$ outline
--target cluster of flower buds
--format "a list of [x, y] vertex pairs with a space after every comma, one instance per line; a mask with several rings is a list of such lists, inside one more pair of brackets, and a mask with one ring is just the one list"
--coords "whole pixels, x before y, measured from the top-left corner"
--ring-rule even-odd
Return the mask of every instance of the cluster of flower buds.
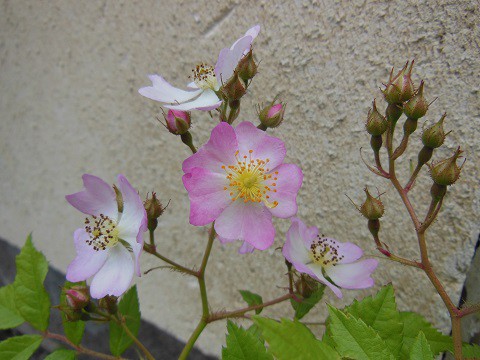
[[152, 192], [152, 195], [145, 200], [144, 205], [146, 211], [148, 222], [148, 227], [149, 231], [154, 231], [158, 224], [158, 219], [163, 213], [165, 209], [160, 202], [156, 196], [156, 192]]
[[257, 65], [255, 62], [252, 49], [251, 48], [240, 60], [233, 74], [222, 86], [221, 91], [225, 99], [228, 100], [230, 107], [235, 108], [239, 108], [239, 100], [246, 94], [249, 83], [257, 73]]
[[404, 67], [399, 71], [395, 77], [393, 77], [393, 67], [390, 76], [389, 82], [385, 85], [385, 89], [382, 91], [385, 99], [388, 104], [400, 104], [408, 100], [414, 96], [415, 91], [413, 83], [411, 77], [414, 61], [411, 62], [409, 67], [409, 63], [408, 60]]
[[266, 130], [268, 128], [274, 128], [279, 126], [282, 122], [284, 118], [285, 109], [287, 104], [280, 102], [276, 104], [274, 100], [263, 108], [257, 107], [257, 114], [261, 123], [262, 130]]

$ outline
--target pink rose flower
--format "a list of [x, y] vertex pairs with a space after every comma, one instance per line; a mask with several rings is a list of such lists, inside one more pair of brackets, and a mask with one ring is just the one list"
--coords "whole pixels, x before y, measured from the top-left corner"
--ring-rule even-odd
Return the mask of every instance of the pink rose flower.
[[[123, 211], [119, 213], [115, 192], [111, 186], [96, 176], [86, 174], [82, 177], [85, 189], [79, 192], [66, 196], [66, 200], [74, 207], [88, 216], [85, 221], [85, 226], [74, 231], [74, 239], [77, 255], [67, 268], [67, 280], [74, 282], [83, 281], [93, 276], [90, 286], [90, 290], [92, 298], [101, 298], [107, 295], [119, 296], [127, 290], [133, 277], [134, 269], [138, 277], [140, 274], [139, 257], [143, 247], [143, 233], [147, 228], [147, 217], [142, 201], [137, 192], [123, 175], [118, 175], [118, 187], [123, 197]], [[135, 260], [131, 257], [129, 250], [133, 252]]]
[[283, 164], [286, 151], [284, 144], [280, 139], [268, 135], [249, 122], [242, 122], [235, 128], [223, 121], [213, 129], [209, 141], [194, 154], [183, 162], [183, 182], [188, 192], [190, 201], [190, 223], [199, 227], [215, 221], [215, 229], [221, 242], [230, 242], [236, 240], [244, 240], [241, 252], [250, 252], [254, 249], [265, 250], [273, 244], [275, 232], [271, 217], [289, 218], [297, 213], [296, 195], [302, 183], [303, 175], [300, 168], [293, 164]]
[[148, 75], [152, 82], [152, 86], [143, 87], [138, 90], [141, 95], [153, 100], [161, 102], [164, 107], [175, 110], [180, 110], [184, 111], [197, 110], [210, 111], [220, 106], [222, 101], [216, 94], [223, 83], [227, 82], [232, 75], [240, 60], [249, 50], [253, 41], [260, 31], [260, 26], [256, 25], [250, 29], [229, 48], [222, 49], [218, 57], [215, 67], [203, 63], [196, 66], [193, 70], [193, 81], [187, 85], [188, 90], [184, 90], [174, 87], [162, 77], [158, 75]]
[[334, 292], [337, 297], [342, 298], [342, 293], [340, 288], [349, 289], [362, 289], [374, 286], [374, 281], [370, 276], [378, 265], [378, 261], [374, 259], [367, 259], [358, 261], [364, 253], [361, 248], [349, 242], [343, 243], [331, 238], [319, 237], [317, 227], [307, 227], [302, 221], [297, 218], [292, 218], [292, 223], [286, 235], [287, 239], [282, 250], [284, 256], [294, 266], [297, 271], [307, 274], [326, 285]]

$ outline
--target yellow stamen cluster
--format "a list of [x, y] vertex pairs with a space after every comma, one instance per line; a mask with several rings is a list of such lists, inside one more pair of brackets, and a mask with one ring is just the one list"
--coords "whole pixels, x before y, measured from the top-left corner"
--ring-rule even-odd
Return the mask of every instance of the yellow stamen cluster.
[[310, 256], [313, 262], [324, 267], [335, 265], [345, 257], [338, 254], [338, 249], [339, 247], [334, 240], [328, 238], [317, 236], [317, 239], [312, 242], [310, 246]]
[[193, 75], [193, 79], [196, 85], [200, 88], [205, 90], [208, 89], [216, 90], [218, 84], [213, 67], [206, 64], [202, 63], [197, 65], [193, 70], [192, 68]]
[[276, 193], [276, 184], [278, 172], [269, 173], [270, 169], [267, 167], [270, 160], [268, 158], [264, 160], [260, 159], [252, 159], [253, 150], [249, 150], [249, 156], [245, 155], [240, 159], [238, 150], [235, 154], [237, 162], [235, 165], [223, 166], [222, 167], [226, 173], [226, 177], [229, 182], [228, 186], [223, 187], [225, 191], [228, 191], [233, 203], [238, 199], [242, 199], [245, 203], [250, 202], [263, 202], [268, 208], [274, 208], [279, 204], [276, 200], [272, 202], [269, 200], [271, 193]]
[[103, 214], [98, 215], [100, 216], [91, 216], [91, 218], [86, 217], [85, 222], [85, 229], [91, 238], [85, 242], [89, 245], [94, 247], [92, 248], [97, 251], [104, 250], [108, 247], [112, 247], [117, 244], [119, 240], [118, 235], [118, 231], [116, 222]]

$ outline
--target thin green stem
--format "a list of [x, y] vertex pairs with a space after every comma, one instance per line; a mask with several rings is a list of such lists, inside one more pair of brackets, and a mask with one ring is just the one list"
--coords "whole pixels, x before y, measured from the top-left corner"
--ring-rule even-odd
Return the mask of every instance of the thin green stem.
[[123, 358], [114, 356], [98, 352], [84, 347], [80, 345], [76, 345], [67, 338], [65, 336], [47, 331], [43, 332], [44, 337], [52, 339], [63, 342], [72, 348], [76, 351], [83, 354], [88, 355], [94, 358], [100, 359], [111, 360], [126, 360]]
[[197, 272], [193, 270], [183, 266], [164, 256], [157, 252], [153, 246], [153, 248], [144, 244], [144, 250], [149, 253], [158, 258], [171, 265], [175, 268], [183, 272], [196, 277], [199, 276]]
[[132, 339], [141, 352], [145, 355], [146, 359], [151, 360], [155, 360], [155, 359], [150, 352], [146, 348], [130, 330], [121, 314], [118, 314], [118, 318], [112, 317], [123, 329], [127, 335], [128, 336]]
[[149, 241], [151, 246], [155, 246], [154, 230], [149, 230]]
[[204, 329], [207, 325], [207, 323], [203, 317], [202, 318], [198, 324], [194, 331], [191, 335], [184, 348], [179, 356], [178, 360], [186, 360], [195, 343]]

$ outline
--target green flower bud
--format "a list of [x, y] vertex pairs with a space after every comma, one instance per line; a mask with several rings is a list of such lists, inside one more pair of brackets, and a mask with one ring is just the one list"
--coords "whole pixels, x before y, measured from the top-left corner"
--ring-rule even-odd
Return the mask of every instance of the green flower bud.
[[245, 95], [247, 90], [244, 82], [239, 76], [236, 70], [233, 75], [228, 81], [228, 82], [223, 85], [222, 90], [225, 97], [230, 101], [238, 100]]
[[418, 119], [424, 116], [428, 109], [429, 105], [425, 98], [423, 94], [424, 86], [424, 82], [422, 81], [418, 90], [414, 96], [405, 104], [403, 110], [406, 116], [413, 119]]
[[376, 220], [382, 217], [384, 213], [384, 206], [381, 200], [375, 198], [369, 193], [368, 188], [365, 188], [365, 192], [367, 197], [365, 202], [363, 204], [359, 209], [363, 216], [370, 220]]
[[155, 192], [152, 192], [152, 196], [144, 201], [144, 206], [146, 211], [148, 222], [148, 229], [153, 232], [156, 228], [158, 223], [158, 219], [163, 213], [165, 209], [157, 198]]
[[236, 69], [240, 78], [246, 83], [256, 75], [257, 71], [257, 65], [254, 60], [253, 55], [252, 49], [250, 49], [250, 50], [239, 62]]
[[305, 274], [301, 274], [300, 278], [296, 281], [294, 285], [295, 285], [296, 292], [305, 298], [308, 298], [318, 289], [319, 285], [318, 281]]
[[116, 296], [108, 295], [99, 300], [99, 307], [104, 309], [110, 314], [116, 314], [118, 310], [117, 302], [118, 298]]
[[422, 135], [422, 141], [424, 145], [429, 148], [434, 149], [440, 147], [443, 143], [446, 136], [443, 127], [443, 123], [447, 113], [444, 113], [440, 120], [435, 124], [424, 131]]
[[366, 124], [366, 129], [369, 134], [373, 136], [377, 136], [381, 135], [386, 131], [388, 127], [388, 123], [385, 117], [380, 114], [377, 109], [376, 104], [374, 99], [373, 103], [372, 110], [369, 110]]
[[464, 152], [458, 147], [456, 151], [452, 157], [442, 160], [437, 163], [430, 166], [430, 174], [433, 181], [437, 184], [446, 186], [454, 184], [458, 180], [463, 164], [459, 167], [456, 163], [456, 161], [460, 156]]
[[413, 83], [411, 79], [411, 74], [414, 62], [412, 61], [409, 68], [409, 63], [408, 60], [404, 67], [398, 72], [396, 76], [392, 78], [393, 68], [391, 73], [389, 82], [383, 92], [386, 101], [390, 104], [400, 103], [406, 101], [411, 98], [414, 94], [414, 87]]
[[258, 112], [258, 114], [261, 124], [268, 128], [273, 128], [277, 127], [283, 122], [286, 105], [284, 103], [280, 103], [274, 104], [274, 101]]

